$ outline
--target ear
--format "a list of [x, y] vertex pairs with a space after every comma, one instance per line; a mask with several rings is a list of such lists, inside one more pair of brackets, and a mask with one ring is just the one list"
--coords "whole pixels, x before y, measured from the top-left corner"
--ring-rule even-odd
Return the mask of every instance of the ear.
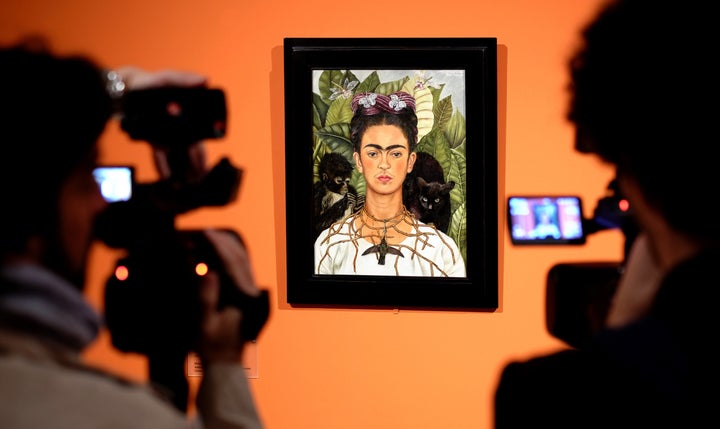
[[362, 165], [359, 154], [357, 152], [353, 152], [353, 158], [355, 162], [356, 167], [358, 171], [358, 172], [362, 173], [363, 171]]
[[409, 156], [408, 162], [408, 166], [407, 173], [409, 173], [413, 170], [414, 164], [417, 158], [417, 153], [415, 152], [411, 152]]

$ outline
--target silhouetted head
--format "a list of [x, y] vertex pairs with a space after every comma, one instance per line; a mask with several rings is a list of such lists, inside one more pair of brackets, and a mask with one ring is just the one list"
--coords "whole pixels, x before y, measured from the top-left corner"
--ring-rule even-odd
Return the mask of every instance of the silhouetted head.
[[[90, 181], [97, 156], [97, 141], [111, 115], [111, 103], [100, 68], [87, 59], [76, 56], [61, 57], [51, 53], [42, 40], [32, 40], [21, 44], [0, 48], [0, 112], [0, 146], [4, 163], [0, 170], [0, 193], [3, 197], [3, 222], [0, 228], [0, 251], [5, 262], [9, 256], [31, 252], [47, 266], [74, 281], [78, 281], [80, 250], [76, 256], [69, 255], [67, 238], [79, 235], [78, 227], [91, 217], [82, 200], [72, 201], [72, 190], [87, 186], [89, 195], [97, 192], [94, 180]], [[77, 211], [70, 220], [70, 209]], [[61, 194], [66, 208], [61, 207]], [[72, 221], [63, 226], [65, 220]]]
[[720, 185], [720, 177], [717, 173], [718, 153], [718, 81], [715, 55], [717, 35], [716, 15], [711, 2], [692, 0], [680, 3], [645, 0], [608, 1], [583, 31], [581, 44], [569, 63], [571, 75], [568, 118], [576, 127], [576, 147], [579, 152], [596, 154], [616, 167], [619, 174], [634, 178], [641, 188], [646, 201], [660, 211], [674, 228], [694, 236], [720, 240], [720, 230], [713, 221], [699, 221], [698, 208], [711, 201]]

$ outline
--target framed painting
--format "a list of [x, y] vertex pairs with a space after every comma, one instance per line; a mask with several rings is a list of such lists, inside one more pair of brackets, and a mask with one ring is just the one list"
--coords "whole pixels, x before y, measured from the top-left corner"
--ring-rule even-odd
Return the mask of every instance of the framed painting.
[[293, 306], [370, 307], [448, 309], [496, 309], [498, 300], [497, 113], [497, 40], [486, 38], [284, 38], [287, 274], [287, 301]]

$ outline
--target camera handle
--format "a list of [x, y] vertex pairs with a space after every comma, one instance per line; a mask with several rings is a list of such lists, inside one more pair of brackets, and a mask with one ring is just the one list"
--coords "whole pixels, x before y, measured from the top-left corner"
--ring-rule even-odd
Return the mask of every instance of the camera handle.
[[185, 368], [187, 353], [183, 351], [169, 351], [162, 353], [152, 353], [147, 355], [149, 374], [149, 378], [154, 386], [162, 390], [164, 395], [169, 399], [176, 408], [183, 412], [187, 412], [187, 408], [189, 395], [189, 384], [185, 374]]

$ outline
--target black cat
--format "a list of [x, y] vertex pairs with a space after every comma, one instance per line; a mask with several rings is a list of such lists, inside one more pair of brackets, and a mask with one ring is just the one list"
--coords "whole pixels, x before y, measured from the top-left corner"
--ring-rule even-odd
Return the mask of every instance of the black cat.
[[412, 171], [407, 176], [403, 185], [403, 202], [407, 209], [419, 220], [424, 223], [433, 225], [439, 230], [446, 233], [449, 227], [451, 213], [450, 192], [455, 186], [455, 181], [445, 182], [442, 166], [431, 154], [424, 152], [417, 152], [417, 158]]

